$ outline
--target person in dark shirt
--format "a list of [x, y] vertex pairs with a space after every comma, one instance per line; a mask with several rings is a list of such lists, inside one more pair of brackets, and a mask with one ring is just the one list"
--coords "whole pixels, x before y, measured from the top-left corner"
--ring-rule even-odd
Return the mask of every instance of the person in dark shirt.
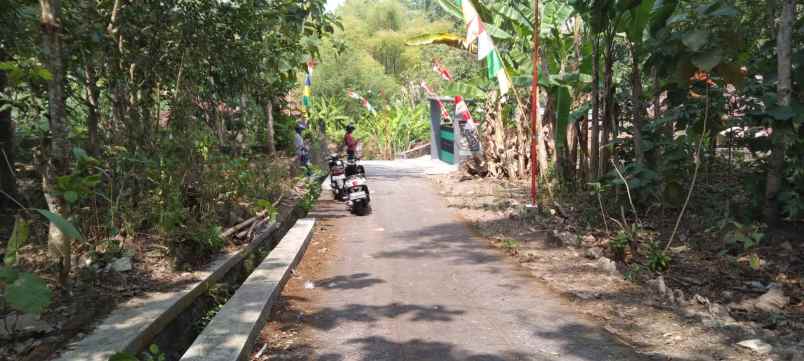
[[358, 143], [352, 134], [355, 129], [354, 125], [349, 124], [346, 128], [346, 133], [344, 137], [344, 143], [346, 147], [347, 153], [347, 160], [351, 160], [355, 159]]
[[305, 169], [305, 175], [309, 175], [311, 174], [309, 154], [309, 148], [305, 143], [302, 135], [304, 130], [306, 129], [306, 125], [300, 122], [295, 126], [294, 144], [296, 156], [300, 166]]

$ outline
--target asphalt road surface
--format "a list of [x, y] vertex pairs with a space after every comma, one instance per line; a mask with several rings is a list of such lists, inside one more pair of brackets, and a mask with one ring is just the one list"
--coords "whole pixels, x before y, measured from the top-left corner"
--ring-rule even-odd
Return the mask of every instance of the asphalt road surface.
[[[435, 361], [570, 360], [645, 360], [650, 358], [634, 352], [596, 325], [575, 313], [555, 294], [544, 288], [482, 239], [476, 238], [439, 196], [435, 187], [426, 177], [425, 173], [449, 170], [428, 161], [365, 162], [372, 194], [372, 214], [362, 217], [351, 215], [339, 204], [323, 201], [313, 213], [314, 217], [334, 219], [336, 235], [334, 253], [322, 268], [314, 281], [316, 295], [307, 307], [314, 310], [305, 316], [304, 324], [309, 335], [314, 361], [335, 361], [430, 360]], [[330, 195], [326, 189], [322, 197], [329, 200]]]

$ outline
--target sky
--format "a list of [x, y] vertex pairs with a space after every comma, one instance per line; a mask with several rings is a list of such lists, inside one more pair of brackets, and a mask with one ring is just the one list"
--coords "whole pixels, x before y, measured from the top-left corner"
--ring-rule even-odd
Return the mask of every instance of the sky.
[[339, 6], [344, 3], [345, 0], [327, 0], [326, 8], [328, 11], [332, 11]]

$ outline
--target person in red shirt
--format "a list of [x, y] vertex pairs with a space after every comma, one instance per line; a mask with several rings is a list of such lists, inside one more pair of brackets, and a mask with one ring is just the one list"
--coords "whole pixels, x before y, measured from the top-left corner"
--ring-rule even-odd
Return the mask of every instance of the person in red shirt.
[[352, 134], [355, 128], [352, 124], [346, 126], [346, 133], [344, 137], [344, 142], [346, 147], [347, 153], [347, 160], [353, 160], [356, 154], [358, 143], [355, 139]]

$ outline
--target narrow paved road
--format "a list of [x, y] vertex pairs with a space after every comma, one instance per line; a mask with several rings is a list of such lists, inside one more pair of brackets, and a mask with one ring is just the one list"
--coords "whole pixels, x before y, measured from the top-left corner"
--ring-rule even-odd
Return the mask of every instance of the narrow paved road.
[[[339, 203], [323, 202], [312, 216], [334, 219], [337, 236], [334, 253], [315, 280], [316, 288], [309, 291], [307, 309], [311, 309], [304, 321], [314, 354], [313, 360], [326, 361], [436, 360], [441, 361], [473, 360], [644, 360], [593, 324], [576, 315], [555, 295], [543, 288], [481, 239], [475, 238], [446, 205], [423, 173], [422, 162], [365, 162], [372, 192], [373, 213], [364, 217], [349, 215]], [[332, 196], [325, 192], [323, 198], [328, 199]]]

